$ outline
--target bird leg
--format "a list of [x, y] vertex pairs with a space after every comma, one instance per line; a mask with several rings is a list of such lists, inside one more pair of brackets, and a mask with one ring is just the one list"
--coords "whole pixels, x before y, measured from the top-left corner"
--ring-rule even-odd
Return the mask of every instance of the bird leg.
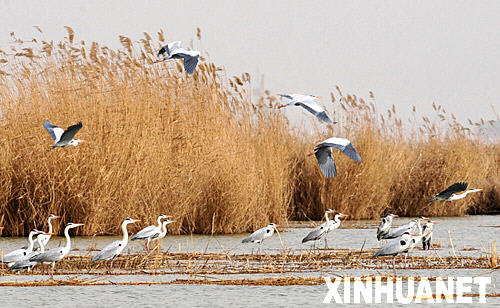
[[398, 277], [397, 276], [397, 275], [395, 267], [395, 262], [397, 255], [395, 255], [393, 259], [393, 270], [394, 276]]
[[324, 238], [325, 244], [325, 249], [328, 248], [328, 244], [327, 237], [325, 234], [325, 240]]

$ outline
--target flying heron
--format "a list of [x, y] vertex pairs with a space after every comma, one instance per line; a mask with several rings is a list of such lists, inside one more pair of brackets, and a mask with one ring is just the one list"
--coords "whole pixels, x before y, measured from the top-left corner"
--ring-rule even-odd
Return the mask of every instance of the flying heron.
[[183, 59], [184, 63], [184, 67], [185, 71], [189, 74], [193, 74], [198, 62], [200, 55], [200, 51], [190, 50], [181, 47], [181, 41], [174, 41], [164, 46], [159, 50], [158, 55], [159, 56], [166, 54], [162, 60], [154, 61], [157, 63], [167, 60], [176, 59]]
[[289, 106], [299, 106], [311, 113], [315, 116], [322, 121], [333, 124], [338, 123], [331, 120], [326, 113], [325, 109], [317, 104], [315, 100], [322, 97], [312, 95], [292, 94], [277, 94], [280, 96], [291, 100], [288, 103], [278, 106], [278, 110], [279, 109]]
[[377, 238], [379, 242], [382, 238], [384, 236], [388, 233], [392, 225], [392, 222], [394, 217], [398, 217], [398, 215], [392, 214], [392, 213], [385, 217], [384, 217], [378, 227], [377, 232]]
[[111, 260], [110, 269], [112, 268], [114, 259], [117, 256], [124, 250], [128, 242], [128, 236], [127, 225], [133, 223], [140, 221], [130, 218], [126, 218], [122, 223], [121, 227], [123, 234], [122, 240], [115, 241], [111, 243], [106, 246], [98, 253], [93, 257], [91, 261], [94, 262], [104, 260]]
[[[450, 186], [445, 190], [439, 193], [432, 197], [429, 201], [429, 203], [436, 201], [447, 201], [451, 202], [452, 201], [461, 199], [466, 197], [469, 193], [482, 191], [482, 189], [477, 189], [473, 188], [467, 189], [469, 183], [465, 182], [459, 182]], [[463, 193], [458, 195], [456, 194], [460, 192], [465, 192]]]
[[57, 247], [44, 252], [30, 258], [29, 261], [36, 262], [52, 263], [52, 268], [54, 271], [55, 263], [60, 261], [68, 254], [71, 249], [71, 240], [69, 234], [69, 230], [77, 227], [82, 226], [85, 224], [77, 223], [73, 223], [71, 222], [66, 225], [64, 232], [66, 239], [66, 245], [62, 247]]
[[53, 124], [49, 120], [43, 121], [43, 125], [50, 135], [54, 141], [53, 148], [58, 147], [77, 146], [81, 142], [84, 140], [77, 139], [73, 139], [76, 134], [82, 127], [82, 121], [76, 124], [69, 127], [65, 130]]
[[322, 142], [315, 146], [314, 151], [315, 152], [307, 154], [310, 156], [315, 155], [317, 159], [319, 167], [326, 178], [334, 178], [337, 174], [336, 166], [333, 157], [331, 147], [335, 148], [339, 150], [348, 157], [353, 160], [357, 162], [361, 162], [362, 160], [359, 154], [349, 140], [341, 138], [332, 137]]
[[162, 231], [162, 224], [161, 220], [166, 218], [170, 216], [162, 214], [160, 215], [159, 215], [157, 220], [158, 224], [157, 226], [155, 225], [151, 225], [145, 228], [138, 232], [133, 236], [131, 237], [131, 241], [140, 240], [146, 240], [145, 248], [149, 253], [150, 249], [149, 245], [151, 241], [151, 240], [159, 236]]

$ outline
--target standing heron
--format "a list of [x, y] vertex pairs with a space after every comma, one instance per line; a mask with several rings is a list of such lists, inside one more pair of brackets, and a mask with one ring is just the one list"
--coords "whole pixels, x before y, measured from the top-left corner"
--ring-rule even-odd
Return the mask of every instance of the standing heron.
[[[466, 197], [469, 193], [482, 191], [482, 189], [477, 189], [473, 188], [467, 189], [469, 183], [465, 182], [459, 182], [450, 186], [445, 190], [439, 193], [432, 197], [429, 201], [429, 203], [436, 201], [446, 201], [450, 202], [452, 201], [461, 199]], [[458, 195], [456, 194], [460, 192], [465, 192], [463, 193]]]
[[40, 250], [38, 251], [33, 251], [20, 259], [13, 264], [9, 269], [13, 271], [19, 271], [27, 268], [29, 272], [30, 270], [38, 263], [34, 261], [30, 261], [30, 257], [31, 258], [45, 251], [45, 247], [43, 241], [43, 240], [46, 236], [50, 236], [54, 234], [52, 234], [41, 231], [37, 237], [36, 243], [37, 243]]
[[115, 241], [111, 243], [106, 246], [98, 253], [93, 257], [91, 261], [94, 262], [104, 260], [111, 260], [110, 269], [112, 268], [115, 257], [119, 255], [125, 248], [128, 243], [128, 236], [127, 225], [133, 223], [140, 221], [130, 218], [126, 218], [122, 223], [121, 227], [123, 234], [122, 240]]
[[44, 232], [33, 229], [29, 234], [28, 239], [29, 245], [25, 248], [23, 248], [17, 249], [5, 255], [0, 259], [1, 263], [6, 263], [10, 266], [11, 266], [16, 262], [29, 254], [33, 251], [33, 247], [34, 243], [33, 240], [33, 236], [36, 235], [43, 233]]
[[333, 124], [338, 123], [332, 121], [328, 116], [324, 108], [318, 105], [315, 100], [321, 97], [317, 96], [297, 94], [278, 94], [280, 96], [291, 100], [286, 104], [278, 106], [278, 110], [279, 109], [289, 106], [300, 106], [315, 116], [322, 121]]
[[393, 213], [390, 214], [384, 218], [382, 220], [378, 227], [377, 232], [377, 239], [379, 242], [382, 238], [384, 236], [388, 233], [392, 225], [392, 222], [394, 217], [398, 217], [398, 215], [392, 214]]
[[[328, 232], [329, 225], [330, 221], [329, 218], [329, 214], [334, 212], [334, 210], [332, 209], [327, 209], [325, 212], [325, 219], [326, 221], [312, 230], [302, 239], [302, 243], [305, 243], [309, 241], [314, 241], [313, 245], [315, 249], [316, 241], [320, 240], [322, 236], [324, 236], [326, 232]], [[325, 249], [327, 243], [325, 237]]]
[[52, 269], [54, 272], [55, 263], [60, 261], [68, 254], [71, 249], [71, 240], [69, 234], [69, 230], [77, 227], [82, 226], [85, 224], [77, 223], [73, 223], [71, 222], [66, 225], [64, 232], [66, 239], [66, 245], [63, 247], [57, 247], [44, 252], [30, 258], [29, 261], [33, 262], [37, 262], [52, 263]]
[[430, 249], [433, 232], [433, 228], [434, 224], [438, 224], [440, 222], [430, 220], [427, 220], [423, 227], [423, 231], [422, 240], [423, 250], [428, 250]]
[[398, 237], [393, 239], [389, 241], [371, 257], [386, 256], [394, 256], [393, 261], [393, 268], [394, 274], [396, 277], [395, 260], [397, 255], [407, 250], [409, 246], [411, 241], [411, 236], [414, 235], [407, 232]]
[[74, 139], [74, 137], [78, 131], [82, 128], [82, 121], [76, 124], [69, 127], [65, 130], [53, 124], [49, 120], [43, 121], [43, 125], [50, 135], [54, 141], [53, 148], [58, 147], [77, 146], [80, 142], [84, 141], [79, 139]]
[[271, 237], [274, 233], [275, 230], [278, 225], [274, 223], [270, 223], [269, 225], [260, 229], [259, 229], [246, 238], [242, 240], [242, 243], [250, 243], [248, 242], [254, 243], [258, 243], [259, 245], [259, 252], [260, 250], [260, 246], [265, 239]]
[[[39, 234], [37, 237], [37, 241], [35, 242], [34, 243], [33, 250], [38, 250], [40, 247], [38, 239], [43, 243], [43, 246], [46, 246], [51, 237], [53, 233], [53, 227], [51, 221], [52, 219], [56, 219], [61, 217], [56, 215], [50, 214], [48, 218], [48, 224], [49, 228], [48, 232], [43, 234]], [[22, 247], [25, 248], [27, 248], [27, 246]]]
[[131, 237], [131, 241], [140, 240], [146, 240], [146, 244], [145, 245], [147, 252], [151, 251], [149, 245], [152, 239], [159, 236], [159, 235], [162, 231], [162, 224], [161, 220], [166, 218], [169, 216], [162, 214], [157, 218], [158, 225], [151, 225], [145, 228], [138, 232], [133, 236]]
[[332, 137], [322, 142], [315, 146], [313, 153], [308, 154], [308, 156], [315, 155], [317, 159], [319, 167], [326, 178], [334, 178], [337, 174], [336, 166], [333, 157], [331, 147], [335, 148], [339, 150], [348, 157], [353, 160], [357, 162], [361, 162], [362, 160], [359, 154], [349, 140], [341, 138]]
[[154, 61], [157, 63], [167, 60], [174, 59], [183, 59], [184, 63], [184, 67], [185, 71], [189, 74], [193, 74], [198, 62], [200, 55], [200, 51], [190, 50], [181, 47], [181, 41], [174, 41], [164, 46], [158, 51], [158, 56], [165, 54], [167, 55], [161, 60]]
[[341, 213], [337, 213], [334, 217], [334, 219], [329, 221], [328, 223], [328, 227], [324, 234], [325, 246], [326, 249], [328, 246], [327, 240], [328, 234], [329, 232], [334, 231], [334, 230], [339, 228], [341, 223], [340, 218], [344, 217], [348, 217], [348, 215]]
[[157, 247], [160, 248], [161, 242], [160, 240], [164, 238], [168, 232], [167, 225], [172, 223], [176, 221], [174, 220], [166, 219], [168, 220], [163, 221], [162, 224], [161, 232], [155, 237], [152, 238], [152, 240], [155, 240], [159, 242]]

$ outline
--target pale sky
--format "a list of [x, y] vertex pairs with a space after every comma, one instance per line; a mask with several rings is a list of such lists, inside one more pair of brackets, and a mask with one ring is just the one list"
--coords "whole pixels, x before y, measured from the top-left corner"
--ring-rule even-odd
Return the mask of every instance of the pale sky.
[[63, 26], [68, 25], [74, 29], [78, 40], [95, 41], [113, 47], [119, 47], [118, 34], [140, 39], [144, 30], [152, 35], [164, 28], [168, 40], [180, 40], [187, 44], [196, 37], [196, 27], [201, 27], [203, 48], [217, 65], [223, 65], [231, 75], [249, 72], [254, 77], [255, 87], [259, 85], [259, 74], [265, 74], [265, 87], [273, 93], [292, 92], [319, 95], [325, 97], [320, 103], [329, 105], [328, 96], [337, 84], [345, 91], [366, 98], [370, 90], [375, 93], [378, 109], [383, 111], [393, 104], [405, 115], [414, 104], [425, 115], [431, 113], [431, 102], [437, 102], [461, 119], [495, 119], [490, 105], [499, 106], [498, 99], [500, 80], [500, 1], [298, 1], [294, 0], [272, 1], [187, 1], [34, 1], [0, 0], [0, 47], [9, 42], [9, 32], [14, 31], [18, 37], [28, 39], [38, 34], [31, 26], [36, 25], [42, 27], [46, 39], [62, 40], [66, 34]]

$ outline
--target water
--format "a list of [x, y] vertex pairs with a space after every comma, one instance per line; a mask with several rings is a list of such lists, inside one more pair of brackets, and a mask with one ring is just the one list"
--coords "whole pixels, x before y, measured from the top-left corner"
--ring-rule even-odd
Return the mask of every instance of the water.
[[[44, 306], [48, 305], [86, 307], [110, 307], [133, 304], [140, 307], [165, 306], [177, 306], [181, 307], [198, 306], [220, 307], [235, 306], [260, 307], [265, 304], [277, 307], [284, 307], [309, 305], [320, 306], [327, 292], [327, 285], [299, 286], [181, 285], [130, 285], [39, 287], [0, 287], [0, 306]], [[414, 250], [413, 254], [419, 256], [470, 256], [474, 257], [487, 256], [489, 252], [488, 244], [500, 237], [499, 216], [467, 216], [469, 217], [439, 218], [440, 224], [435, 226], [433, 242], [440, 245], [431, 251]], [[172, 252], [199, 252], [228, 253], [233, 255], [256, 252], [259, 246], [255, 244], [242, 245], [240, 240], [247, 235], [209, 236], [168, 236], [162, 241], [162, 250]], [[379, 247], [375, 232], [378, 221], [347, 221], [329, 237], [329, 246], [336, 249], [373, 249]], [[297, 253], [310, 248], [308, 244], [301, 244], [301, 240], [310, 230], [306, 224], [296, 223], [287, 228], [279, 227], [281, 239], [276, 235], [264, 242], [261, 248], [263, 253], [271, 254], [280, 253], [283, 247], [290, 248]], [[493, 283], [486, 288], [488, 293], [499, 293], [500, 274], [498, 270], [475, 269], [407, 269], [398, 271], [399, 275], [410, 276], [414, 275], [431, 277], [438, 276], [490, 276]], [[212, 278], [223, 279], [278, 277], [283, 276], [321, 277], [325, 275], [376, 275], [383, 271], [379, 269], [357, 269], [347, 270], [340, 268], [329, 273], [313, 272], [298, 272], [279, 274], [213, 275]], [[93, 254], [89, 247], [101, 248], [119, 237], [75, 237], [72, 241], [74, 250], [71, 254]], [[169, 281], [180, 278], [190, 278], [186, 275], [132, 275], [106, 276], [104, 280], [113, 282], [134, 281]], [[0, 238], [0, 249], [6, 252], [24, 245], [26, 238]], [[45, 280], [47, 276], [22, 275], [0, 276], [0, 282], [8, 281]], [[143, 249], [139, 242], [131, 242], [125, 253], [141, 253]], [[487, 303], [484, 307], [500, 305], [500, 297], [486, 297]], [[64, 238], [54, 237], [48, 246], [64, 245]], [[406, 223], [409, 218], [399, 218], [394, 220], [394, 226]], [[80, 279], [93, 278], [93, 275], [78, 275]], [[478, 297], [473, 297], [473, 305], [478, 303]], [[317, 245], [323, 247], [323, 241]], [[58, 279], [66, 277], [62, 274]]]

